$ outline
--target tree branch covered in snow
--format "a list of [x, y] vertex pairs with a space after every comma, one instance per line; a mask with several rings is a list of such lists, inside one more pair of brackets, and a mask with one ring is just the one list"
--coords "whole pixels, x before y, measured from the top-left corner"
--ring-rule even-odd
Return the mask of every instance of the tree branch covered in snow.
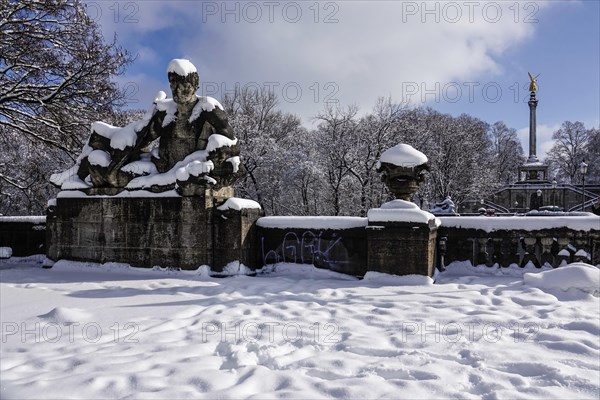
[[33, 150], [27, 154], [20, 152], [5, 152], [1, 155], [3, 183], [12, 185], [14, 189], [25, 190], [32, 175], [24, 176], [22, 171], [15, 168], [25, 157], [30, 165], [48, 158], [46, 152], [66, 163], [76, 156], [89, 132], [90, 123], [112, 113], [115, 107], [122, 105], [125, 94], [110, 80], [114, 76], [124, 73], [124, 69], [132, 60], [128, 53], [116, 44], [116, 38], [106, 44], [97, 24], [86, 15], [84, 5], [78, 1], [52, 0], [43, 2], [30, 0], [20, 1], [0, 0], [0, 126], [4, 141], [22, 141]]

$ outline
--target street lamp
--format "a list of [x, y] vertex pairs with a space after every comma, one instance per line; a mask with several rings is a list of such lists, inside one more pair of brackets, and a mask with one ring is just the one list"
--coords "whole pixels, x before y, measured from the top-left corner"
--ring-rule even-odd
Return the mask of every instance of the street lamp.
[[579, 166], [582, 176], [583, 187], [582, 196], [582, 211], [584, 211], [585, 203], [585, 176], [587, 173], [588, 166], [585, 162], [585, 160], [583, 160]]
[[554, 179], [552, 182], [552, 186], [553, 190], [552, 195], [552, 200], [553, 210], [556, 205], [555, 202], [555, 190], [557, 186], [557, 181]]

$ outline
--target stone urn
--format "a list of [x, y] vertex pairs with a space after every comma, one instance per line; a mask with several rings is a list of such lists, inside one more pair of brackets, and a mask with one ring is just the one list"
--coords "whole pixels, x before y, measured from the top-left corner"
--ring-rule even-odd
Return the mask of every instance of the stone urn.
[[399, 144], [385, 151], [381, 156], [376, 169], [381, 173], [381, 179], [397, 199], [390, 201], [368, 211], [367, 256], [367, 273], [372, 272], [400, 275], [423, 275], [431, 277], [434, 271], [437, 230], [441, 222], [433, 214], [422, 210], [409, 200], [418, 189], [418, 185], [425, 179], [425, 173], [428, 169], [426, 156], [408, 144]]
[[421, 152], [406, 144], [399, 144], [383, 152], [377, 165], [377, 172], [381, 173], [381, 179], [396, 198], [401, 200], [410, 201], [412, 196], [417, 192], [420, 183], [425, 180], [425, 172], [429, 170], [427, 157]]

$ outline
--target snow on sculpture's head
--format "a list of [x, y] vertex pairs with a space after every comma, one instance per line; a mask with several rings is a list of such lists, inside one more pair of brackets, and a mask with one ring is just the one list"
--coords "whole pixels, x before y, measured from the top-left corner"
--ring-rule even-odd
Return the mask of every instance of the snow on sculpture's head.
[[195, 102], [196, 98], [195, 94], [199, 87], [199, 76], [195, 67], [189, 60], [183, 59], [173, 59], [169, 64], [167, 69], [170, 86], [173, 96], [174, 101], [179, 104], [183, 104]]

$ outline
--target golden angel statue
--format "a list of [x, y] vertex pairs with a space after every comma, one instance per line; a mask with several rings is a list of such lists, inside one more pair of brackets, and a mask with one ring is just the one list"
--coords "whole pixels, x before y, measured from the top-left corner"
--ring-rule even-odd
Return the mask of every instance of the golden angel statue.
[[534, 77], [533, 77], [531, 73], [528, 72], [531, 82], [530, 81], [529, 91], [532, 92], [536, 92], [538, 88], [537, 85], [537, 79], [541, 74], [541, 73]]

